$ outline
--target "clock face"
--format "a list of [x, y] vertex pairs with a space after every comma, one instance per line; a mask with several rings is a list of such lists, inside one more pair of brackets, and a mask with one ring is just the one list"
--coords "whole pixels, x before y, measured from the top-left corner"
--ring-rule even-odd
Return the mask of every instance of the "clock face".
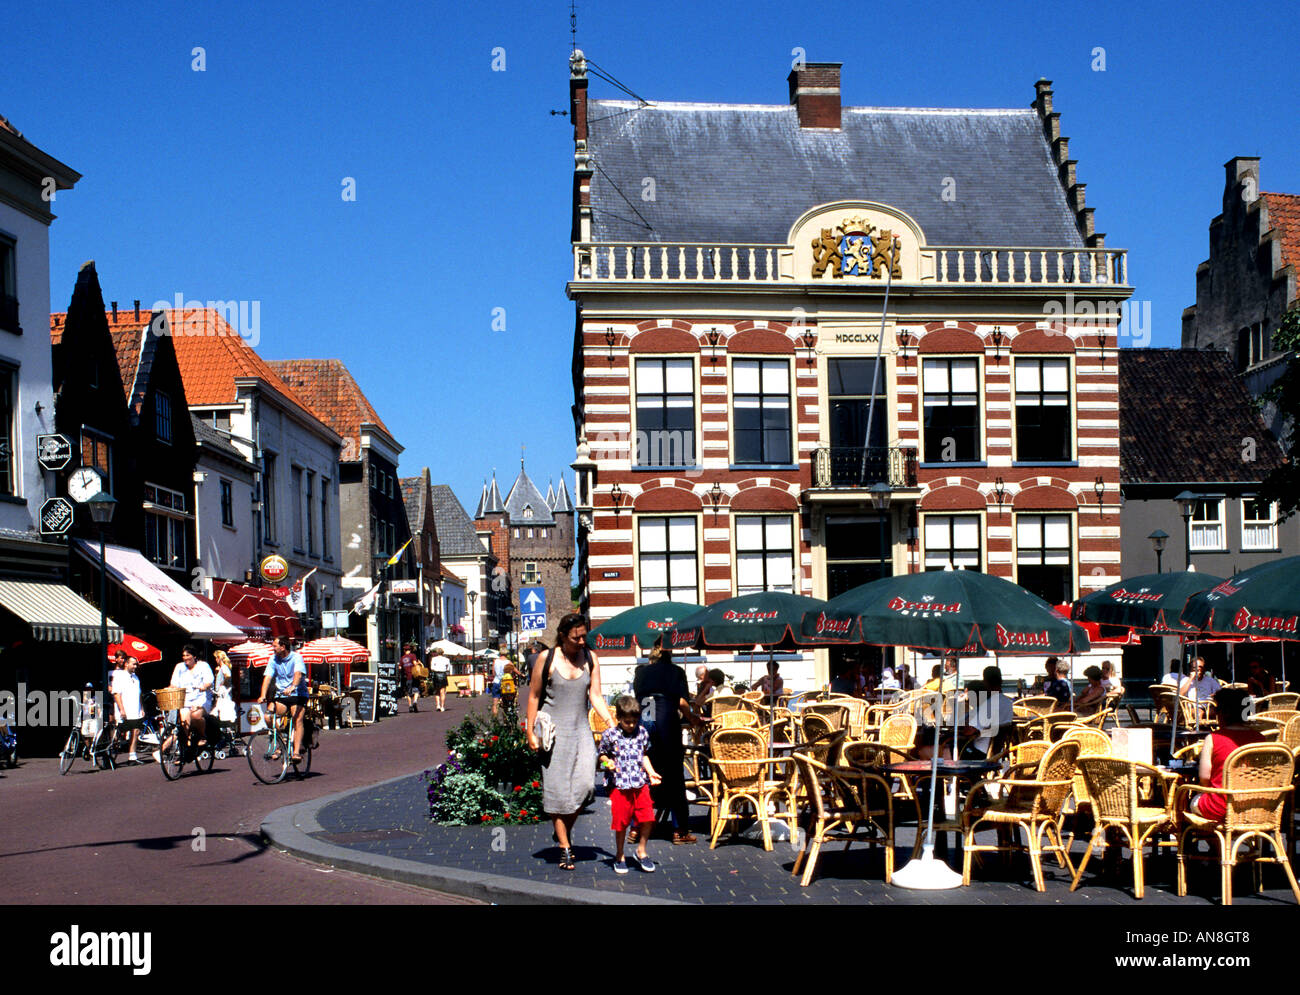
[[76, 502], [84, 502], [102, 491], [103, 485], [101, 476], [95, 469], [88, 467], [82, 467], [74, 472], [68, 479], [68, 493]]

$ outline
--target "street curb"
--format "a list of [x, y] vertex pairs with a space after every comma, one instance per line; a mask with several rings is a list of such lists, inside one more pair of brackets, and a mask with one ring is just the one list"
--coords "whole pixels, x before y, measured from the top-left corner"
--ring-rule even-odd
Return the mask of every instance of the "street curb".
[[493, 904], [533, 905], [556, 904], [591, 905], [680, 905], [671, 900], [612, 892], [604, 892], [435, 865], [412, 860], [367, 854], [313, 838], [310, 833], [324, 831], [316, 817], [323, 808], [357, 793], [418, 776], [418, 771], [409, 774], [275, 810], [268, 814], [261, 824], [262, 835], [275, 847], [305, 860], [377, 878], [462, 896]]

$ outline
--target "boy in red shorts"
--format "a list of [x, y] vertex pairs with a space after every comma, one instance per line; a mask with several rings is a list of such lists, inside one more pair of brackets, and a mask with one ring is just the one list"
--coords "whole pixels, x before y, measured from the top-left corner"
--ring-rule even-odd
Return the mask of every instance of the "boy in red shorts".
[[605, 731], [600, 742], [602, 765], [612, 777], [611, 803], [612, 825], [616, 843], [615, 873], [622, 875], [628, 872], [624, 851], [627, 828], [635, 823], [639, 825], [638, 843], [636, 856], [641, 870], [648, 873], [655, 871], [655, 865], [646, 852], [647, 841], [653, 828], [654, 816], [649, 785], [659, 785], [660, 780], [645, 752], [649, 743], [648, 731], [640, 724], [640, 706], [635, 698], [625, 695], [616, 699], [614, 706], [617, 725]]

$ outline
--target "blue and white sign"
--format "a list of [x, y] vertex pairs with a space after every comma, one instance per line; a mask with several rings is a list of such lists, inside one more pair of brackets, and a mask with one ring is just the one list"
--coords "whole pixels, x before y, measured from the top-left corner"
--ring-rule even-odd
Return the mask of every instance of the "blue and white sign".
[[546, 617], [546, 604], [545, 591], [543, 587], [521, 587], [519, 592], [521, 609], [520, 620], [520, 626], [523, 633], [539, 633], [545, 631], [547, 626]]

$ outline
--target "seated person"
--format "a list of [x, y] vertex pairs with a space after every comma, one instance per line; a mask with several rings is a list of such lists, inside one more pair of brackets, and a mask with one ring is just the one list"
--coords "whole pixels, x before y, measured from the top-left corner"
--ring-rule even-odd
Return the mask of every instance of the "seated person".
[[1057, 700], [1059, 712], [1069, 710], [1071, 695], [1071, 689], [1068, 679], [1068, 669], [1057, 657], [1053, 656], [1046, 659], [1042, 694], [1053, 697]]
[[962, 729], [962, 737], [970, 740], [961, 753], [965, 759], [983, 759], [998, 751], [995, 747], [1009, 739], [1014, 729], [1015, 718], [1011, 699], [1001, 692], [1002, 674], [997, 666], [988, 666], [983, 671], [983, 690], [973, 695], [971, 707], [967, 711], [971, 724]]
[[772, 660], [768, 665], [767, 673], [754, 684], [753, 689], [762, 692], [765, 699], [773, 694], [778, 695], [782, 694], [784, 690], [784, 682], [778, 673], [780, 664]]
[[1101, 686], [1108, 693], [1116, 690], [1122, 694], [1124, 689], [1123, 685], [1115, 674], [1114, 666], [1111, 660], [1104, 660], [1101, 666]]
[[942, 672], [943, 668], [941, 664], [935, 664], [932, 668], [931, 679], [925, 683], [924, 690], [929, 691], [936, 691], [940, 690], [942, 679]]
[[1183, 679], [1183, 669], [1178, 658], [1174, 658], [1169, 661], [1169, 670], [1161, 680], [1161, 684], [1173, 687], [1178, 687]]
[[1278, 683], [1269, 670], [1263, 666], [1260, 659], [1251, 659], [1248, 666], [1249, 674], [1247, 682], [1249, 693], [1256, 698], [1276, 693], [1280, 690]]
[[1179, 693], [1184, 696], [1194, 698], [1201, 707], [1208, 707], [1216, 693], [1221, 689], [1221, 685], [1206, 668], [1205, 660], [1201, 657], [1197, 657], [1193, 662], [1192, 673], [1182, 683], [1179, 689]]
[[1088, 686], [1074, 701], [1074, 711], [1080, 718], [1096, 715], [1104, 705], [1106, 694], [1102, 681], [1102, 670], [1095, 666], [1089, 666], [1084, 671], [1084, 675], [1088, 682]]
[[830, 689], [832, 693], [850, 696], [855, 696], [859, 695], [861, 663], [853, 662], [848, 665], [839, 675], [830, 681]]
[[[1219, 718], [1221, 728], [1205, 737], [1200, 755], [1199, 784], [1220, 789], [1223, 785], [1223, 768], [1228, 757], [1236, 748], [1265, 741], [1260, 733], [1245, 725], [1247, 714], [1247, 690], [1223, 688], [1216, 693], [1213, 699]], [[1223, 795], [1193, 793], [1190, 806], [1196, 813], [1207, 819], [1222, 820], [1226, 814], [1226, 801]]]
[[897, 669], [897, 679], [902, 691], [916, 690], [916, 682], [910, 673], [909, 668], [907, 664], [900, 664]]

